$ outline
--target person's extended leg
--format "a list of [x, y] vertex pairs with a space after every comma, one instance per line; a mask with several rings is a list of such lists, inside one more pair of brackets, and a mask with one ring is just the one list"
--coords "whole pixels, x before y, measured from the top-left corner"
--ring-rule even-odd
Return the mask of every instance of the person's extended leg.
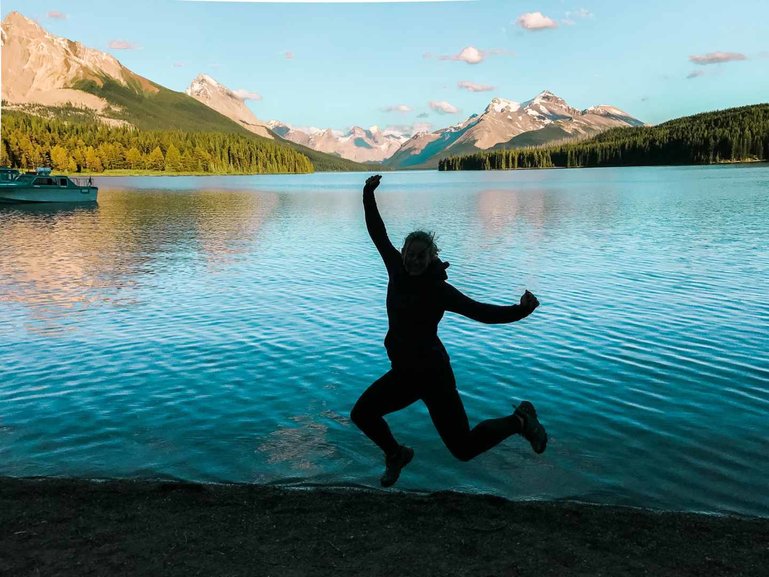
[[391, 370], [374, 382], [360, 397], [351, 411], [351, 419], [362, 431], [388, 455], [392, 455], [400, 446], [394, 438], [383, 416], [402, 409], [418, 400], [418, 392], [411, 386], [403, 376]]
[[416, 389], [406, 375], [397, 373], [391, 370], [376, 381], [363, 393], [351, 411], [351, 419], [362, 431], [385, 452], [385, 471], [380, 480], [382, 486], [389, 487], [397, 481], [401, 471], [413, 458], [414, 450], [397, 443], [382, 415], [402, 409], [419, 399]]
[[435, 382], [423, 385], [425, 393], [423, 399], [429, 411], [434, 424], [444, 443], [451, 453], [460, 460], [467, 461], [490, 449], [512, 435], [522, 431], [522, 420], [515, 414], [499, 418], [485, 420], [470, 430], [468, 419], [463, 404], [456, 388], [453, 373], [448, 366], [445, 370], [433, 375]]

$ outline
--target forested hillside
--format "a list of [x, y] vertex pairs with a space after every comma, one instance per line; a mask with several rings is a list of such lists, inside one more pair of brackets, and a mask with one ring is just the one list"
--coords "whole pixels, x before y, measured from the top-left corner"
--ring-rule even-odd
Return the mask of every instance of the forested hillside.
[[307, 154], [292, 143], [273, 141], [249, 134], [171, 130], [144, 130], [126, 126], [111, 127], [97, 120], [95, 116], [80, 109], [57, 109], [55, 114], [45, 117], [4, 109], [2, 116], [2, 145], [0, 149], [0, 164], [23, 169], [32, 169], [39, 166], [49, 166], [59, 171], [98, 173], [117, 170], [140, 172], [236, 174], [279, 173], [307, 173], [316, 170], [347, 170], [362, 169], [361, 165], [315, 152]]
[[518, 148], [479, 153], [440, 161], [439, 170], [484, 170], [530, 168], [647, 165], [711, 164], [711, 163], [769, 160], [769, 103], [694, 115], [674, 120], [652, 127], [614, 128], [584, 142], [553, 146]]

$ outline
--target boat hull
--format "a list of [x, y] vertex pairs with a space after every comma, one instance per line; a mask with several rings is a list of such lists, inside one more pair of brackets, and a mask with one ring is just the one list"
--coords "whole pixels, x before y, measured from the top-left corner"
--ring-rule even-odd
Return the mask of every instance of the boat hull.
[[27, 187], [0, 184], [0, 203], [93, 203], [97, 202], [97, 195], [98, 191], [97, 187], [91, 186], [61, 188]]

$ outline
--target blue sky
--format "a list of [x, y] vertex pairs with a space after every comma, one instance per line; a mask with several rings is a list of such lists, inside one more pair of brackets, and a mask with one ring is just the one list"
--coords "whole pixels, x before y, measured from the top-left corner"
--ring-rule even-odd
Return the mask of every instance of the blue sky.
[[769, 1], [655, 0], [622, 2], [599, 0], [481, 0], [466, 2], [267, 3], [164, 0], [101, 1], [97, 0], [4, 0], [1, 16], [15, 10], [37, 21], [50, 32], [112, 54], [133, 71], [174, 90], [183, 91], [197, 74], [205, 73], [247, 97], [246, 103], [261, 120], [275, 119], [301, 127], [398, 126], [421, 124], [437, 129], [454, 124], [484, 109], [494, 96], [523, 102], [546, 88], [580, 109], [599, 104], [613, 104], [645, 122], [654, 123], [698, 112], [769, 101]]

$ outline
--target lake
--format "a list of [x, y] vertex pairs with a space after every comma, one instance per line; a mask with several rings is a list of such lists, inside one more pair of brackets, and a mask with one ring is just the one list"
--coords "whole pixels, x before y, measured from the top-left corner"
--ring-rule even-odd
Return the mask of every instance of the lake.
[[[379, 450], [350, 423], [349, 411], [362, 391], [390, 367], [384, 350], [386, 273], [362, 221], [361, 190], [366, 174], [99, 178], [99, 205], [88, 207], [2, 207], [0, 220], [0, 475], [105, 478], [166, 478], [218, 482], [376, 486], [384, 464]], [[455, 460], [443, 446], [421, 402], [387, 418], [397, 438], [417, 453], [396, 487], [407, 491], [452, 490], [491, 493], [514, 499], [562, 499], [657, 508], [769, 516], [769, 166], [618, 168], [500, 172], [386, 172], [376, 198], [395, 246], [414, 228], [435, 229], [452, 285], [479, 301], [511, 305], [529, 288], [542, 303], [531, 317], [510, 325], [484, 325], [447, 312], [440, 328], [471, 423], [506, 414], [522, 399], [532, 400], [551, 436], [547, 452], [539, 457], [517, 436], [467, 464]]]

